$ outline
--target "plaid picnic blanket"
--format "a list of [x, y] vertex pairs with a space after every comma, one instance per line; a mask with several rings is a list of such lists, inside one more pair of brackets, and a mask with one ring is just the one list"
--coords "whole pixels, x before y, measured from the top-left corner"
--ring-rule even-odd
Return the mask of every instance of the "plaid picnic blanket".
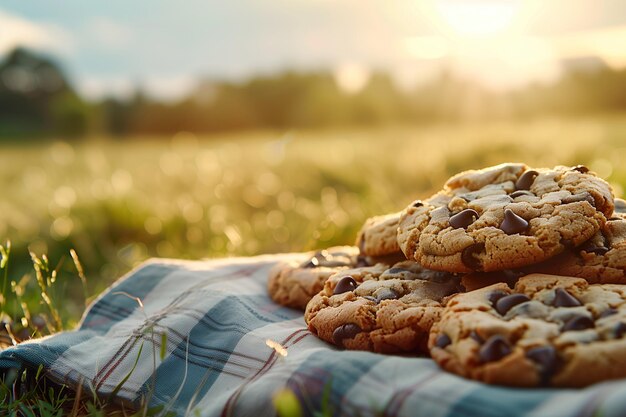
[[[181, 416], [276, 416], [273, 399], [277, 392], [287, 389], [297, 398], [304, 415], [464, 417], [626, 416], [626, 380], [608, 382], [583, 389], [515, 389], [485, 385], [443, 372], [430, 359], [338, 350], [318, 339], [306, 330], [301, 312], [277, 305], [265, 294], [268, 270], [280, 259], [303, 258], [303, 253], [254, 257], [203, 261], [152, 260], [142, 265], [117, 282], [97, 299], [86, 312], [78, 329], [16, 346], [0, 353], [0, 369], [43, 366], [47, 376], [53, 380], [105, 396], [115, 392], [116, 400], [138, 404], [143, 399]], [[280, 347], [268, 346], [268, 339], [287, 349], [285, 357]]]

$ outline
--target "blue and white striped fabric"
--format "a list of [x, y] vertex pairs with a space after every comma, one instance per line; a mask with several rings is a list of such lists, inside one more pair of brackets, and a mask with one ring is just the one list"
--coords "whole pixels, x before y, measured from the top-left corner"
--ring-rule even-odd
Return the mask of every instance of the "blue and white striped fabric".
[[[91, 305], [77, 330], [34, 341], [0, 352], [0, 369], [44, 366], [47, 377], [74, 387], [82, 384], [85, 390], [105, 396], [116, 391], [116, 400], [138, 404], [145, 398], [152, 406], [161, 405], [180, 416], [272, 416], [276, 414], [272, 400], [278, 390], [289, 389], [297, 396], [305, 415], [464, 417], [519, 416], [622, 417], [626, 415], [626, 380], [609, 382], [582, 389], [513, 389], [490, 386], [460, 378], [442, 371], [429, 359], [380, 355], [367, 352], [340, 351], [319, 340], [306, 330], [301, 312], [276, 305], [266, 295], [267, 273], [275, 262], [289, 258], [303, 258], [302, 253], [195, 262], [160, 260], [149, 261], [116, 283]], [[287, 349], [286, 357], [265, 343], [269, 338]]]

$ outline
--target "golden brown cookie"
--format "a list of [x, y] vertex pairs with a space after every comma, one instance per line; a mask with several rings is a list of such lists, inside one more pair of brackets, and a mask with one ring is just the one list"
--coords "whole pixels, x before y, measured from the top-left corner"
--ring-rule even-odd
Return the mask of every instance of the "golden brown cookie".
[[493, 384], [526, 387], [538, 386], [579, 387], [609, 379], [626, 377], [626, 340], [623, 336], [626, 331], [626, 286], [606, 284], [589, 284], [585, 279], [539, 274], [532, 274], [519, 279], [513, 290], [503, 283], [451, 297], [441, 315], [441, 319], [432, 326], [429, 342], [431, 357], [444, 369], [462, 376]]
[[442, 191], [428, 199], [416, 202], [403, 211], [398, 228], [398, 242], [405, 255], [428, 268], [453, 272], [493, 271], [517, 268], [541, 262], [562, 252], [567, 248], [579, 246], [599, 231], [613, 214], [613, 195], [609, 185], [582, 166], [572, 167], [557, 166], [551, 169], [531, 169], [522, 164], [504, 164], [482, 170], [465, 172], [450, 178]]
[[619, 199], [615, 199], [615, 211], [613, 215], [600, 230], [589, 240], [579, 247], [570, 249], [557, 256], [539, 264], [530, 266], [527, 270], [531, 271], [585, 278], [589, 283], [603, 283], [626, 284], [626, 201]]
[[401, 212], [372, 217], [366, 220], [366, 221], [357, 235], [356, 244], [360, 249], [361, 253], [368, 256], [380, 256], [401, 253], [397, 240], [397, 230]]
[[380, 262], [385, 265], [390, 265], [397, 261], [398, 256], [384, 257], [371, 257], [359, 255], [359, 248], [351, 246], [338, 246], [312, 253], [310, 257], [303, 262], [290, 261], [277, 263], [270, 271], [268, 282], [268, 291], [272, 299], [279, 304], [304, 310], [310, 299], [322, 289], [327, 279], [332, 275], [342, 270], [363, 266], [373, 265]]
[[438, 320], [444, 298], [461, 290], [458, 277], [451, 274], [428, 270], [411, 261], [405, 261], [395, 265], [391, 268], [381, 268], [380, 264], [373, 267], [342, 271], [332, 276], [326, 283], [322, 292], [314, 297], [308, 305], [305, 314], [305, 321], [312, 332], [325, 341], [347, 349], [360, 350], [388, 353], [400, 352], [418, 354], [426, 353], [428, 333], [432, 324]]

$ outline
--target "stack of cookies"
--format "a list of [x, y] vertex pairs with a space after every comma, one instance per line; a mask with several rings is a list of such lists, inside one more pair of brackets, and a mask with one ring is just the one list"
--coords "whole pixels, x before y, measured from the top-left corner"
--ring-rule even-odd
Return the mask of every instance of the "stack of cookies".
[[446, 371], [488, 383], [515, 386], [583, 386], [608, 379], [626, 377], [626, 278], [626, 202], [614, 198], [610, 185], [583, 166], [537, 169], [521, 164], [510, 163], [456, 174], [446, 182], [442, 190], [427, 199], [415, 201], [401, 212], [367, 219], [357, 237], [357, 246], [335, 247], [315, 253], [305, 263], [281, 263], [270, 272], [269, 293], [280, 304], [305, 310], [305, 321], [313, 334], [341, 348], [385, 353], [429, 355]]

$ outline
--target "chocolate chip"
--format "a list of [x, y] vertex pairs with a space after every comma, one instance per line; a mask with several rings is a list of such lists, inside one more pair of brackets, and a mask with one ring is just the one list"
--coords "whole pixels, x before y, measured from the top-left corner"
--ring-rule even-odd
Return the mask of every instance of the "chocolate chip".
[[582, 244], [580, 247], [580, 251], [591, 252], [596, 253], [596, 250], [599, 250], [599, 254], [603, 254], [601, 248], [605, 248], [607, 252], [610, 249], [608, 248], [609, 244], [608, 241], [604, 234], [600, 233], [601, 242], [599, 244], [597, 237], [590, 239]]
[[543, 367], [547, 367], [552, 366], [556, 358], [556, 351], [554, 347], [550, 346], [540, 346], [538, 347], [532, 348], [526, 352], [526, 357], [541, 365]]
[[319, 261], [315, 258], [313, 258], [309, 260], [300, 265], [301, 268], [317, 268], [319, 265]]
[[449, 336], [445, 334], [440, 334], [437, 338], [435, 342], [435, 346], [442, 349], [446, 347], [451, 344], [451, 340]]
[[391, 299], [397, 299], [398, 295], [393, 289], [389, 288], [382, 288], [381, 290], [377, 291], [376, 299], [379, 304], [382, 300]]
[[419, 208], [417, 207], [422, 207], [424, 204], [420, 201], [419, 200], [415, 201], [412, 205], [412, 207]]
[[516, 293], [499, 298], [496, 303], [495, 306], [496, 311], [502, 315], [504, 315], [513, 307], [517, 305], [525, 302], [530, 301], [530, 298], [524, 294]]
[[597, 255], [603, 255], [610, 250], [610, 243], [604, 234], [600, 232], [600, 235], [602, 242], [598, 242], [598, 238], [590, 239], [581, 245], [580, 246], [580, 250], [589, 253], [594, 253]]
[[583, 165], [578, 165], [571, 168], [572, 171], [577, 171], [581, 173], [585, 173], [589, 172], [589, 168]]
[[613, 308], [608, 308], [599, 315], [599, 318], [604, 318], [618, 313], [618, 310]]
[[489, 338], [481, 347], [479, 350], [479, 358], [482, 363], [484, 363], [496, 361], [510, 354], [511, 353], [511, 349], [507, 341], [503, 336], [499, 335], [494, 335]]
[[547, 384], [550, 378], [556, 369], [558, 361], [558, 357], [555, 348], [551, 346], [541, 346], [532, 348], [526, 352], [526, 357], [531, 360], [539, 366], [542, 383]]
[[465, 229], [466, 228], [479, 218], [479, 214], [475, 210], [471, 209], [466, 209], [450, 217], [449, 222], [450, 226], [456, 229], [461, 228]]
[[321, 266], [322, 263], [327, 260], [329, 255], [327, 251], [323, 250], [321, 251], [316, 252], [312, 258], [301, 265], [302, 268], [315, 268]]
[[515, 186], [517, 190], [529, 190], [535, 179], [539, 175], [537, 171], [533, 170], [528, 170], [521, 175], [516, 182]]
[[595, 327], [594, 321], [590, 318], [586, 316], [575, 316], [566, 322], [563, 326], [561, 330], [564, 332], [569, 331], [578, 331], [587, 329]]
[[516, 198], [522, 196], [534, 196], [536, 195], [531, 192], [526, 190], [517, 190], [510, 194], [511, 199], [512, 198]]
[[586, 201], [595, 208], [595, 200], [591, 194], [587, 192], [583, 192], [581, 193], [576, 194], [569, 196], [565, 197], [560, 201], [564, 204]]
[[466, 209], [450, 217], [450, 226], [455, 229], [464, 229], [468, 226], [476, 221], [480, 217], [476, 210]]
[[350, 339], [354, 337], [363, 330], [358, 325], [351, 323], [347, 323], [349, 324], [344, 324], [336, 328], [333, 333], [332, 337], [335, 344], [339, 346], [343, 347], [343, 341], [346, 339]]
[[311, 259], [301, 266], [305, 268], [328, 267], [351, 266], [350, 254], [343, 252], [329, 252], [326, 250], [321, 250], [316, 253]]
[[356, 266], [358, 267], [362, 267], [369, 266], [370, 264], [367, 257], [365, 256], [360, 255], [358, 256], [357, 257]]
[[379, 290], [378, 289], [376, 297], [372, 296], [364, 296], [363, 298], [367, 299], [367, 300], [375, 302], [377, 304], [384, 300], [391, 299], [396, 299], [398, 298], [398, 294], [392, 289], [388, 288], [383, 288]]
[[508, 295], [509, 294], [501, 290], [495, 290], [497, 291], [493, 291], [488, 297], [488, 301], [489, 300], [491, 304], [495, 306], [498, 300]]
[[622, 322], [621, 322], [617, 324], [617, 325], [614, 329], [615, 338], [621, 338], [626, 331], [626, 324]]
[[474, 340], [480, 344], [484, 343], [484, 340], [480, 337], [476, 331], [472, 331], [469, 336], [470, 338]]
[[330, 255], [328, 251], [326, 250], [321, 250], [317, 252], [315, 252], [317, 253], [313, 256], [319, 260], [323, 260], [328, 259], [328, 258]]
[[575, 307], [583, 305], [578, 299], [573, 296], [568, 292], [562, 288], [557, 288], [555, 291], [555, 295], [553, 303], [554, 307]]
[[506, 209], [504, 213], [504, 218], [499, 228], [509, 235], [523, 232], [528, 229], [529, 223], [525, 219], [519, 216], [509, 209]]
[[461, 258], [463, 264], [468, 268], [474, 270], [478, 270], [482, 269], [480, 261], [476, 256], [481, 253], [485, 250], [485, 244], [481, 242], [475, 243], [467, 247], [462, 251]]
[[526, 272], [519, 270], [504, 270], [498, 272], [501, 277], [500, 281], [505, 283], [509, 286], [512, 290], [519, 279], [519, 278], [527, 274]]
[[603, 247], [593, 247], [584, 249], [583, 250], [588, 253], [593, 253], [600, 256], [606, 254], [609, 250], [609, 248]]
[[357, 284], [353, 277], [348, 275], [340, 279], [334, 289], [333, 294], [335, 295], [356, 290]]

